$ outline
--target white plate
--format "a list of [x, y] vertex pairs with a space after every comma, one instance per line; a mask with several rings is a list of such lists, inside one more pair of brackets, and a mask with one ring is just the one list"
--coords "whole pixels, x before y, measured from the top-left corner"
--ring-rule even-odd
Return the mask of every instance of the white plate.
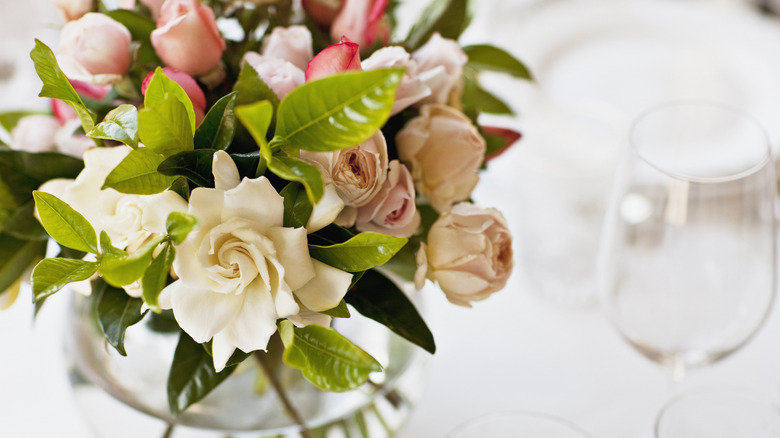
[[[531, 8], [520, 9], [493, 8], [494, 18], [487, 17], [491, 39], [511, 51], [529, 65], [545, 95], [557, 101], [595, 101], [608, 104], [620, 111], [630, 120], [647, 107], [670, 100], [703, 99], [726, 103], [744, 110], [758, 119], [769, 132], [775, 151], [780, 143], [780, 23], [759, 14], [740, 3], [723, 3], [708, 1], [641, 0], [557, 0], [543, 2]], [[518, 96], [518, 105], [522, 109], [525, 96]], [[500, 20], [500, 13], [517, 18]]]

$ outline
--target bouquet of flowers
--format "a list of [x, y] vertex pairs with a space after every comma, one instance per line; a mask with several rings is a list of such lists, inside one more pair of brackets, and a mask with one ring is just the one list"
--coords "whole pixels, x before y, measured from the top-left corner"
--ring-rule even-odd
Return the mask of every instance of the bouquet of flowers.
[[[346, 318], [355, 310], [432, 353], [436, 350], [432, 334], [407, 296], [387, 277], [436, 282], [452, 303], [467, 306], [503, 288], [512, 269], [511, 237], [505, 220], [496, 209], [478, 207], [468, 201], [487, 160], [520, 137], [510, 130], [478, 126], [480, 112], [511, 113], [509, 107], [479, 86], [479, 72], [487, 69], [530, 80], [525, 66], [501, 49], [485, 45], [461, 47], [456, 41], [470, 20], [467, 0], [434, 0], [406, 37], [391, 44], [396, 2], [385, 0], [305, 0], [297, 8], [291, 0], [124, 0], [115, 5], [89, 0], [54, 0], [67, 18], [56, 53], [38, 40], [30, 54], [43, 85], [40, 97], [52, 98], [52, 114], [11, 113], [0, 116], [0, 122], [11, 134], [10, 145], [0, 145], [0, 276], [0, 298], [7, 306], [17, 297], [20, 280], [31, 278], [32, 298], [38, 305], [68, 284], [97, 296], [97, 319], [108, 343], [123, 355], [125, 330], [143, 319], [169, 315], [181, 332], [168, 387], [170, 409], [175, 415], [206, 395], [252, 353], [267, 350], [274, 335], [282, 339], [284, 361], [324, 391], [346, 391], [362, 384], [382, 365], [329, 326], [332, 318]], [[57, 256], [46, 257], [50, 238], [59, 243]]]

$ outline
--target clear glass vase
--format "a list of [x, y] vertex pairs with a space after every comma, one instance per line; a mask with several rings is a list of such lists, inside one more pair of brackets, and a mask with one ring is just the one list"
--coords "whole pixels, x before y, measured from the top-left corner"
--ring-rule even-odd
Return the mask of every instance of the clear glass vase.
[[179, 333], [164, 330], [158, 319], [148, 317], [127, 330], [125, 341], [127, 356], [123, 357], [105, 341], [95, 317], [93, 298], [76, 294], [67, 322], [66, 353], [74, 397], [95, 437], [104, 438], [230, 438], [293, 437], [329, 438], [342, 437], [392, 437], [408, 415], [413, 404], [419, 397], [427, 353], [391, 332], [385, 327], [354, 312], [349, 319], [334, 319], [334, 328], [376, 358], [384, 367], [384, 372], [372, 374], [368, 383], [355, 390], [342, 393], [323, 392], [304, 379], [299, 371], [285, 366], [278, 355], [270, 355], [273, 377], [282, 387], [291, 404], [303, 419], [309, 429], [306, 433], [292, 418], [257, 362], [250, 357], [226, 380], [205, 398], [174, 419], [168, 409], [166, 388], [169, 370]]

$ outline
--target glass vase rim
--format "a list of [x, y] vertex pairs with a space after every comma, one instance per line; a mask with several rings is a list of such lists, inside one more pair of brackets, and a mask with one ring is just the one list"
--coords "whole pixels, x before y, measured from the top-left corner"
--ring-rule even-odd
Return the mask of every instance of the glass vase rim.
[[492, 417], [514, 417], [540, 419], [550, 421], [558, 425], [563, 426], [585, 438], [593, 438], [593, 436], [576, 424], [569, 420], [553, 414], [539, 411], [520, 409], [506, 409], [496, 411], [486, 412], [469, 419], [460, 423], [451, 431], [444, 438], [458, 438], [458, 434], [463, 430], [479, 423]]
[[[732, 182], [757, 173], [762, 169], [771, 164], [773, 157], [769, 135], [761, 122], [753, 115], [731, 104], [707, 99], [679, 99], [657, 103], [644, 109], [634, 118], [629, 127], [628, 139], [631, 152], [637, 155], [641, 160], [654, 169], [663, 174], [676, 180], [707, 184]], [[760, 135], [763, 150], [760, 158], [756, 160], [750, 167], [725, 175], [708, 177], [704, 176], [697, 176], [669, 170], [661, 166], [641, 152], [639, 142], [635, 139], [636, 129], [646, 118], [660, 110], [684, 106], [697, 107], [705, 107], [717, 109], [739, 117], [748, 122]]]

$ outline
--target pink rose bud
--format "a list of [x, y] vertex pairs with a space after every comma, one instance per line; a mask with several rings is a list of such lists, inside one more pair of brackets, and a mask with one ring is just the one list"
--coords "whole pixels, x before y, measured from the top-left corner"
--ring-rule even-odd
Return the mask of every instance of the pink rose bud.
[[345, 0], [302, 0], [302, 6], [308, 16], [317, 24], [322, 27], [327, 27], [331, 25], [336, 17], [344, 1]]
[[294, 65], [281, 59], [262, 56], [255, 52], [247, 52], [242, 61], [253, 67], [263, 81], [274, 93], [281, 100], [295, 88], [305, 82], [304, 72]]
[[97, 13], [88, 13], [77, 20], [66, 23], [60, 35], [58, 59], [61, 68], [68, 78], [101, 85], [111, 84], [119, 80], [129, 67], [131, 63], [131, 34], [123, 25], [103, 14]]
[[167, 0], [163, 5], [160, 17], [157, 21], [157, 28], [151, 34], [151, 42], [159, 57], [169, 66], [193, 76], [204, 75], [217, 66], [226, 47], [225, 41], [221, 36], [216, 24], [214, 12], [208, 7], [200, 4], [195, 0]]
[[[191, 101], [196, 115], [196, 122], [199, 124], [205, 116], [205, 112], [207, 104], [205, 94], [196, 81], [196, 80], [186, 73], [169, 67], [163, 67], [163, 72], [166, 76], [181, 86]], [[143, 81], [141, 93], [145, 96], [148, 85], [154, 75], [154, 72], [150, 72]]]
[[[104, 99], [110, 90], [111, 86], [103, 86], [95, 85], [84, 82], [73, 80], [69, 80], [74, 89], [81, 97], [99, 101]], [[69, 105], [63, 101], [56, 99], [52, 99], [51, 102], [52, 112], [61, 125], [69, 121], [77, 118], [77, 115]]]
[[313, 58], [312, 37], [310, 31], [304, 26], [299, 26], [281, 27], [276, 27], [269, 36], [263, 40], [262, 53], [263, 57], [277, 58], [291, 63], [302, 70], [306, 70], [308, 62]]
[[385, 12], [389, 2], [388, 0], [344, 0], [341, 8], [331, 27], [331, 38], [335, 40], [345, 36], [356, 42], [362, 49], [368, 49], [379, 39], [384, 46], [389, 42], [390, 32]]
[[339, 42], [324, 49], [315, 56], [308, 64], [306, 71], [306, 82], [334, 74], [352, 70], [361, 70], [359, 49], [357, 44], [344, 37]]
[[387, 178], [382, 188], [368, 204], [358, 209], [356, 227], [361, 231], [368, 231], [377, 232], [397, 237], [410, 237], [415, 233], [420, 223], [420, 215], [416, 208], [415, 201], [415, 189], [411, 175], [406, 167], [397, 160], [393, 160], [389, 164]]
[[471, 302], [483, 300], [504, 287], [513, 269], [512, 237], [505, 219], [499, 211], [493, 208], [482, 208], [469, 203], [460, 203], [439, 217], [429, 231], [427, 249], [424, 245], [418, 254], [418, 263], [421, 271], [427, 273], [427, 277], [436, 282], [451, 303], [471, 308]]
[[80, 18], [85, 14], [91, 11], [93, 6], [93, 0], [53, 0], [54, 5], [59, 9], [67, 21], [71, 21]]

